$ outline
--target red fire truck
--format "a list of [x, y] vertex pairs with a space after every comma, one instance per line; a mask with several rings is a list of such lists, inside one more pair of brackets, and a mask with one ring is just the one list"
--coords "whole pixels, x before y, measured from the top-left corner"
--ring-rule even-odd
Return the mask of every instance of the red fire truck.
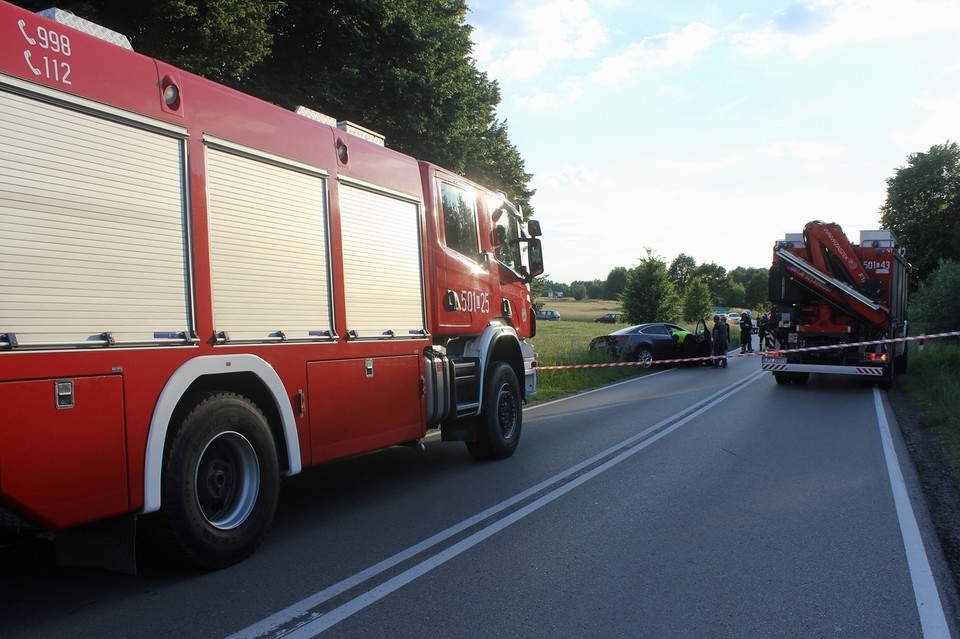
[[132, 550], [137, 517], [146, 513], [179, 556], [201, 567], [218, 568], [243, 560], [261, 544], [274, 514], [281, 478], [322, 462], [402, 443], [419, 444], [428, 430], [439, 429], [443, 440], [462, 441], [477, 458], [500, 459], [512, 456], [521, 436], [523, 398], [535, 393], [534, 318], [528, 284], [543, 268], [539, 227], [502, 196], [441, 168], [391, 150], [375, 134], [347, 122], [336, 123], [308, 108], [290, 112], [132, 51], [123, 37], [57, 9], [34, 14], [0, 1], [0, 450], [0, 528], [54, 532], [62, 562], [110, 563], [123, 569], [136, 568]]
[[811, 373], [855, 375], [889, 388], [895, 375], [906, 372], [907, 303], [910, 267], [893, 233], [888, 230], [861, 231], [859, 244], [851, 244], [838, 224], [813, 221], [805, 226], [803, 233], [789, 234], [775, 245], [769, 280], [769, 297], [772, 303], [769, 334], [775, 343], [762, 357], [761, 369], [773, 372], [778, 383], [805, 383]]

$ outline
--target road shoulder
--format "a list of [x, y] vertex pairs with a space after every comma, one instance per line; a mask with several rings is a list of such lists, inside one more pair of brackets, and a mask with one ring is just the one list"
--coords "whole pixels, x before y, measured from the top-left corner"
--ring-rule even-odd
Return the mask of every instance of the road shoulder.
[[[896, 385], [886, 393], [895, 414], [906, 446], [909, 452], [925, 497], [926, 504], [941, 547], [942, 554], [952, 576], [954, 592], [960, 591], [960, 485], [951, 475], [938, 447], [934, 429], [924, 426], [921, 413], [908, 395]], [[955, 607], [947, 602], [943, 602], [946, 608]]]

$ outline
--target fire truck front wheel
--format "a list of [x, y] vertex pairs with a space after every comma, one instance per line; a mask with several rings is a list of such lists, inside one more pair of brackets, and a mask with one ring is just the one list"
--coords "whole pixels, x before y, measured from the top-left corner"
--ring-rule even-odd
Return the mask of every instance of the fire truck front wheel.
[[190, 411], [172, 440], [166, 460], [162, 484], [162, 503], [170, 550], [188, 563], [207, 569], [218, 569], [240, 562], [254, 552], [265, 537], [276, 510], [280, 483], [276, 448], [266, 419], [260, 410], [248, 399], [232, 393], [213, 393], [207, 395]]
[[478, 459], [504, 459], [513, 455], [519, 443], [522, 424], [522, 402], [518, 380], [513, 368], [504, 362], [499, 362], [494, 365], [486, 392], [484, 413], [477, 420], [477, 439], [466, 444], [471, 454]]

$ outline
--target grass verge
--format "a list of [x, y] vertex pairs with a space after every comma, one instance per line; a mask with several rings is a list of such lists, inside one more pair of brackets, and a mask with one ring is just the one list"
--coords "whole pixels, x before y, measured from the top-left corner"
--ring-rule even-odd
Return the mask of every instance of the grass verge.
[[914, 343], [909, 353], [908, 374], [898, 378], [898, 383], [920, 414], [921, 427], [935, 429], [936, 440], [955, 480], [960, 481], [960, 343], [953, 340], [938, 340], [928, 343], [921, 352]]
[[[603, 354], [588, 352], [588, 346], [591, 339], [626, 326], [625, 324], [599, 324], [592, 322], [563, 320], [558, 322], [539, 322], [537, 336], [531, 340], [536, 349], [538, 366], [594, 364], [610, 361]], [[537, 394], [533, 401], [545, 401], [649, 372], [638, 366], [539, 371]]]

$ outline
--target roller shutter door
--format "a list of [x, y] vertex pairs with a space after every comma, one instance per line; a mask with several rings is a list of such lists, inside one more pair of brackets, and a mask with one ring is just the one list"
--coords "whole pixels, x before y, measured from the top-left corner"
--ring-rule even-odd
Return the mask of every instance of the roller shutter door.
[[21, 345], [86, 345], [108, 333], [119, 343], [145, 341], [193, 329], [185, 230], [185, 167], [183, 134], [165, 125], [152, 127], [143, 120], [124, 121], [116, 112], [103, 116], [68, 105], [8, 92], [0, 85], [0, 247], [0, 333], [14, 333]]
[[331, 300], [329, 286], [325, 178], [292, 164], [286, 167], [275, 158], [257, 156], [255, 152], [242, 153], [212, 144], [207, 152], [208, 200], [215, 331], [228, 335], [231, 341], [254, 341], [274, 339], [281, 335], [288, 340], [329, 339], [331, 334]]
[[425, 335], [425, 320], [419, 213], [418, 202], [394, 194], [341, 182], [340, 199], [347, 327], [353, 336], [361, 338], [378, 338], [392, 334], [396, 338]]

